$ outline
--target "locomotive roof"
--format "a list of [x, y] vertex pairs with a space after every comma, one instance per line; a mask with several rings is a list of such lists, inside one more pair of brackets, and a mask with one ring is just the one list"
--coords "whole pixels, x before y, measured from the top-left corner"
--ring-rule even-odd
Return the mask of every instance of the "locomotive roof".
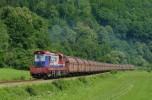
[[44, 54], [49, 55], [60, 56], [58, 55], [62, 56], [64, 55], [57, 53], [53, 53], [49, 51], [35, 51], [34, 54]]
[[52, 53], [48, 51], [35, 51], [34, 54], [46, 54], [50, 55]]

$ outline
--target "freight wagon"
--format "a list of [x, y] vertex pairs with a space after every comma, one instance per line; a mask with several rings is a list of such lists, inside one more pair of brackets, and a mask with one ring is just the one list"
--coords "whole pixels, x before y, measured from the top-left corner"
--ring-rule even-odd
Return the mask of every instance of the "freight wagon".
[[30, 75], [34, 78], [38, 79], [43, 78], [45, 79], [53, 77], [59, 77], [74, 74], [87, 74], [91, 73], [104, 72], [114, 70], [134, 70], [134, 66], [130, 65], [112, 64], [104, 63], [88, 60], [77, 58], [75, 57], [65, 56], [61, 54], [57, 53], [52, 53], [48, 51], [38, 51], [34, 52], [34, 67], [33, 65], [30, 69]]

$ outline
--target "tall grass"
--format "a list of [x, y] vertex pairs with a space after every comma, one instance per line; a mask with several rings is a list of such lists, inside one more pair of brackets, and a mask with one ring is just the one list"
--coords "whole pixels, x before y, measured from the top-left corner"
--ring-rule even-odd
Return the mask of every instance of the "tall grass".
[[7, 68], [0, 68], [0, 81], [6, 81], [19, 80], [27, 80], [31, 79], [31, 77], [29, 71], [19, 70]]
[[[74, 94], [76, 93], [79, 88], [83, 88], [89, 86], [95, 85], [96, 81], [103, 78], [104, 80], [107, 76], [107, 78], [111, 76], [111, 75], [112, 74], [109, 73], [105, 74], [101, 75], [101, 74], [93, 76], [94, 77], [80, 77], [76, 79], [67, 80], [61, 79], [54, 81], [51, 83], [39, 84], [41, 83], [37, 84], [29, 85], [25, 86], [24, 84], [24, 86], [8, 87], [3, 87], [5, 88], [1, 87], [0, 90], [0, 97], [2, 97], [2, 99], [6, 99], [6, 98], [11, 100], [14, 99], [33, 99], [33, 97], [37, 97], [36, 98], [40, 96], [40, 97], [46, 95], [44, 96], [52, 94], [53, 96], [53, 98], [56, 94], [61, 93], [66, 91], [67, 93], [64, 95], [67, 95], [69, 93]], [[104, 77], [101, 77], [102, 76]]]
[[23, 99], [28, 100], [26, 99], [33, 100], [41, 99], [54, 100], [114, 100], [112, 99], [119, 100], [150, 100], [151, 97], [152, 99], [152, 85], [151, 87], [152, 82], [151, 77], [152, 79], [152, 73], [149, 73], [145, 71], [134, 71], [130, 72], [107, 73], [95, 75], [92, 77], [80, 77], [76, 79], [65, 80], [63, 79], [58, 80], [54, 81], [51, 83], [36, 83], [32, 85], [28, 85], [12, 87], [8, 87], [0, 88], [0, 95], [1, 99], [16, 100], [16, 99], [23, 100]]

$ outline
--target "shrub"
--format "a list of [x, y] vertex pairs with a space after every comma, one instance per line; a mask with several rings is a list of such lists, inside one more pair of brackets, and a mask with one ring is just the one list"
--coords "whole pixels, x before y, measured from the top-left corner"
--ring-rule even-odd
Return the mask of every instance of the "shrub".
[[27, 86], [25, 90], [32, 96], [36, 96], [37, 95], [36, 90], [31, 87], [33, 86]]
[[147, 69], [148, 70], [146, 71], [150, 73], [152, 70], [151, 69]]
[[79, 81], [85, 84], [89, 83], [88, 82], [88, 81], [85, 77], [82, 77], [78, 78]]
[[112, 74], [108, 73], [103, 73], [105, 74], [101, 74], [100, 73], [99, 78], [105, 79], [108, 79], [112, 77]]
[[62, 91], [68, 89], [69, 85], [70, 87], [70, 82], [65, 80], [57, 80], [51, 83], [53, 84], [53, 85]]
[[110, 73], [113, 74], [117, 74], [118, 71], [116, 70], [111, 70]]
[[21, 80], [25, 80], [26, 79], [25, 76], [21, 76], [20, 79]]

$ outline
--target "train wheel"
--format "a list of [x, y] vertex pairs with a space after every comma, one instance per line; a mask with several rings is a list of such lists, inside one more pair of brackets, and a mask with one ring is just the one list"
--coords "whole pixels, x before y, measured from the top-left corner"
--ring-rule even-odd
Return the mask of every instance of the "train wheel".
[[47, 75], [43, 75], [43, 79], [46, 80], [48, 79], [48, 76]]

